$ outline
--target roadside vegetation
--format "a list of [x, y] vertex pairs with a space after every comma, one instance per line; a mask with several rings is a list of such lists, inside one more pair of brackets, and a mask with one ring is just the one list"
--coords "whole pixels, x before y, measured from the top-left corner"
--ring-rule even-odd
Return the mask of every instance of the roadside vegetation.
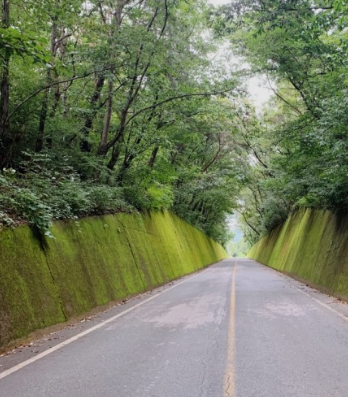
[[90, 0], [63, 0], [23, 1], [1, 0], [2, 10], [0, 34], [1, 96], [0, 103], [0, 223], [10, 226], [25, 222], [35, 225], [47, 235], [52, 219], [74, 219], [86, 215], [150, 209], [170, 209], [223, 244], [226, 239], [225, 218], [235, 205], [241, 179], [240, 171], [245, 155], [239, 143], [239, 131], [234, 102], [240, 102], [243, 95], [236, 75], [229, 76], [210, 61], [217, 47], [212, 44], [210, 15], [211, 7], [201, 0]]
[[[0, 55], [0, 225], [11, 227], [26, 221], [47, 235], [53, 219], [77, 219], [86, 215], [168, 208], [224, 245], [229, 238], [226, 223], [227, 214], [237, 213], [244, 225], [247, 240], [252, 243], [285, 220], [289, 214], [300, 207], [325, 208], [346, 211], [348, 188], [347, 139], [347, 5], [342, 1], [268, 1], [248, 0], [215, 8], [204, 0], [61, 0], [23, 1], [1, 0]], [[246, 83], [251, 76], [264, 76], [273, 92], [272, 100], [261, 110], [256, 111], [248, 99]], [[215, 60], [228, 41], [232, 44], [231, 62], [238, 65], [233, 69]]]
[[216, 34], [228, 37], [234, 49], [250, 65], [245, 75], [261, 75], [273, 92], [272, 100], [255, 117], [251, 113], [241, 116], [251, 156], [240, 201], [240, 208], [247, 238], [252, 243], [288, 218], [289, 214], [303, 207], [327, 209], [344, 212], [348, 210], [348, 115], [347, 111], [348, 67], [347, 59], [348, 41], [348, 11], [346, 2], [339, 0], [332, 1], [282, 0], [247, 0], [224, 6], [219, 11], [216, 26]]

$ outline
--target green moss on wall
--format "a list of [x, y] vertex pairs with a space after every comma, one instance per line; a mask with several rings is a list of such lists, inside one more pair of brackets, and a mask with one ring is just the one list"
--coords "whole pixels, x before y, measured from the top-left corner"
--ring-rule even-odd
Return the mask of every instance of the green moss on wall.
[[54, 239], [48, 239], [43, 246], [27, 225], [14, 229], [0, 232], [0, 346], [4, 346], [14, 339], [26, 336], [31, 332], [66, 320], [112, 301], [145, 291], [192, 272], [226, 257], [226, 252], [221, 246], [187, 223], [169, 212], [150, 212], [142, 214], [122, 214], [82, 219], [78, 222], [56, 222], [52, 228]]
[[275, 269], [285, 272], [300, 279], [308, 281], [311, 285], [316, 286], [327, 292], [340, 297], [348, 301], [348, 216], [344, 214], [333, 213], [328, 211], [314, 211], [307, 209], [298, 212], [289, 218], [284, 225], [277, 228], [269, 235], [265, 237], [253, 246], [247, 256]]

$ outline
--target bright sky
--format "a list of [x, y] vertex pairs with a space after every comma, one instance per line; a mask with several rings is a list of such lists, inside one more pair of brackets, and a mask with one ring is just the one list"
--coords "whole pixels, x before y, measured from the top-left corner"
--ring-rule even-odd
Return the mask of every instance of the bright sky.
[[269, 86], [268, 82], [266, 81], [266, 77], [261, 75], [262, 76], [255, 76], [249, 79], [247, 86], [250, 98], [253, 102], [255, 107], [258, 112], [261, 111], [262, 107], [268, 102], [273, 95], [273, 93]]
[[[249, 93], [249, 96], [258, 111], [262, 110], [261, 109], [270, 98], [273, 94], [264, 76], [255, 76], [250, 78], [247, 84], [247, 88]], [[225, 43], [220, 45], [220, 49], [216, 52], [213, 58], [215, 58], [215, 63], [219, 64], [224, 66], [227, 73], [233, 73], [233, 71], [239, 68], [238, 63], [243, 65], [243, 61], [233, 56], [232, 52], [229, 48], [229, 46], [226, 41]], [[234, 0], [208, 0], [208, 2], [216, 6], [230, 3]]]
[[218, 5], [226, 4], [231, 2], [233, 0], [208, 0], [211, 4]]
[[[249, 93], [249, 96], [258, 112], [263, 107], [272, 96], [272, 92], [269, 87], [264, 76], [255, 76], [250, 78], [247, 84], [247, 88]], [[242, 61], [234, 58], [227, 44], [227, 43], [221, 45], [220, 50], [215, 55], [215, 61], [225, 66], [226, 70], [231, 72], [235, 67], [233, 64], [235, 61], [237, 64]], [[239, 227], [236, 215], [234, 215], [228, 218], [228, 225], [230, 230], [239, 238], [242, 233]], [[216, 6], [230, 3], [234, 0], [208, 0], [208, 2]]]

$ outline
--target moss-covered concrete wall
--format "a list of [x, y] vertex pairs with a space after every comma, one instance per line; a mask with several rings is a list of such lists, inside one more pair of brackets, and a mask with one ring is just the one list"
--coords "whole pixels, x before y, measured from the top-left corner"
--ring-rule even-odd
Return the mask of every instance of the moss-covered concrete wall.
[[226, 252], [221, 246], [190, 225], [169, 212], [152, 212], [144, 214], [122, 214], [88, 218], [76, 222], [56, 222], [51, 230], [55, 238], [43, 242], [35, 236], [28, 226], [23, 226], [13, 230], [5, 230], [0, 233], [0, 346], [4, 346], [14, 339], [26, 336], [33, 331], [53, 325], [86, 312], [100, 305], [148, 290], [181, 276], [192, 272], [226, 257]]
[[343, 214], [335, 214], [328, 211], [322, 211], [302, 210], [290, 217], [283, 226], [279, 227], [254, 245], [247, 256], [273, 268], [289, 274], [333, 295], [348, 301], [348, 216]]

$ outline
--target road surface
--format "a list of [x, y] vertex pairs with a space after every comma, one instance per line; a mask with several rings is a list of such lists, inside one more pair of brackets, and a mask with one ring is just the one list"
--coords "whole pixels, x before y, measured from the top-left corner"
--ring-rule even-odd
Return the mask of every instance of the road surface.
[[8, 355], [0, 358], [0, 397], [241, 397], [346, 397], [348, 393], [348, 306], [283, 275], [249, 260], [230, 260], [221, 262], [199, 273], [119, 306], [74, 327], [63, 330]]

